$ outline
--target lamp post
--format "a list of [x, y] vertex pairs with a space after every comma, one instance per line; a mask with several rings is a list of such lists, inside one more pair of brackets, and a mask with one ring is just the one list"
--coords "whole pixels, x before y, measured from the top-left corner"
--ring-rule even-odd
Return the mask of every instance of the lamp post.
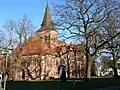
[[6, 47], [5, 52], [4, 56], [5, 54], [5, 59], [4, 70], [4, 90], [6, 90], [6, 87], [7, 75], [6, 76], [7, 69], [8, 57], [8, 47]]
[[7, 47], [3, 49], [5, 49], [5, 54], [4, 52], [5, 58], [4, 71], [4, 90], [6, 90], [6, 86], [7, 76], [7, 72], [8, 60], [8, 53], [9, 51], [7, 50], [13, 50], [11, 49], [10, 49], [6, 46]]

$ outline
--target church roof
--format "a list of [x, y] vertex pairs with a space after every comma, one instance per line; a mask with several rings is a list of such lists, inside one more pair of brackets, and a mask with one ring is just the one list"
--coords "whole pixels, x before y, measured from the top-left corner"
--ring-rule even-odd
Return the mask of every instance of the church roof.
[[[57, 55], [58, 49], [57, 51], [58, 47], [57, 49], [58, 45], [59, 45], [59, 46], [64, 44], [60, 41], [58, 41], [56, 45], [49, 45], [43, 42], [40, 38], [36, 37], [30, 37], [32, 38], [28, 38], [30, 39], [21, 45], [17, 46], [16, 50], [15, 50], [17, 55], [21, 53], [23, 56], [32, 55], [46, 54], [53, 55]], [[22, 49], [20, 52], [20, 47], [22, 47]]]
[[50, 9], [48, 4], [47, 2], [46, 8], [44, 14], [43, 23], [42, 21], [41, 28], [36, 32], [42, 32], [40, 31], [49, 30], [47, 29], [52, 30], [56, 30], [54, 26], [54, 22], [53, 21], [50, 13]]
[[0, 51], [0, 56], [2, 56], [2, 53]]
[[3, 55], [0, 51], [0, 60], [3, 56]]
[[[47, 55], [45, 54], [50, 55], [58, 55], [60, 52], [63, 46], [64, 47], [70, 47], [68, 46], [76, 47], [76, 45], [74, 46], [70, 44], [70, 45], [64, 43], [64, 42], [57, 40], [55, 40], [57, 41], [51, 44], [45, 43], [44, 40], [43, 40], [39, 37], [30, 37], [27, 41], [22, 44], [17, 46], [15, 51], [18, 56], [20, 53], [24, 56], [35, 55], [40, 55], [40, 54], [44, 55], [42, 54]], [[52, 20], [50, 13], [50, 9], [49, 8], [48, 3], [47, 3], [44, 15], [43, 23], [42, 21], [41, 27], [37, 32], [52, 30], [55, 30], [53, 21]]]
[[[63, 42], [58, 40], [54, 45], [52, 44], [47, 44], [40, 39], [41, 38], [35, 37], [30, 37], [26, 42], [18, 46], [17, 47], [15, 51], [18, 56], [21, 52], [22, 56], [39, 55], [42, 55], [40, 54], [45, 55], [49, 55], [58, 56], [62, 49], [62, 48], [66, 47], [64, 48], [69, 48], [67, 47], [72, 48], [76, 48], [81, 49], [79, 50], [83, 52], [82, 47], [83, 49], [83, 44], [66, 44]], [[22, 50], [20, 49], [22, 46]]]

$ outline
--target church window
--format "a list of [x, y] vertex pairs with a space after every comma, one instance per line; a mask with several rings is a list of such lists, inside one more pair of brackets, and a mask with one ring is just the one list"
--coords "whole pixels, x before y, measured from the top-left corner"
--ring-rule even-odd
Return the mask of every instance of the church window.
[[45, 36], [45, 42], [47, 40], [47, 36]]
[[45, 42], [47, 42], [47, 36], [45, 36]]

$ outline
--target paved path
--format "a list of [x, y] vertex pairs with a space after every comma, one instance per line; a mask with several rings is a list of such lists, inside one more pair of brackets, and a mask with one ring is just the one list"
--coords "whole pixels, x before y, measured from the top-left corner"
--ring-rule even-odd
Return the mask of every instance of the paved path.
[[99, 88], [97, 89], [92, 89], [95, 90], [120, 90], [120, 86], [108, 86], [110, 87]]

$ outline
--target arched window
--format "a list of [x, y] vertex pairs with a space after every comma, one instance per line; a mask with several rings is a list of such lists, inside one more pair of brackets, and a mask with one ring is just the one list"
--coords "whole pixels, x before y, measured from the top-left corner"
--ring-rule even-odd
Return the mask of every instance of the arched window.
[[47, 36], [45, 36], [45, 42], [47, 42]]

